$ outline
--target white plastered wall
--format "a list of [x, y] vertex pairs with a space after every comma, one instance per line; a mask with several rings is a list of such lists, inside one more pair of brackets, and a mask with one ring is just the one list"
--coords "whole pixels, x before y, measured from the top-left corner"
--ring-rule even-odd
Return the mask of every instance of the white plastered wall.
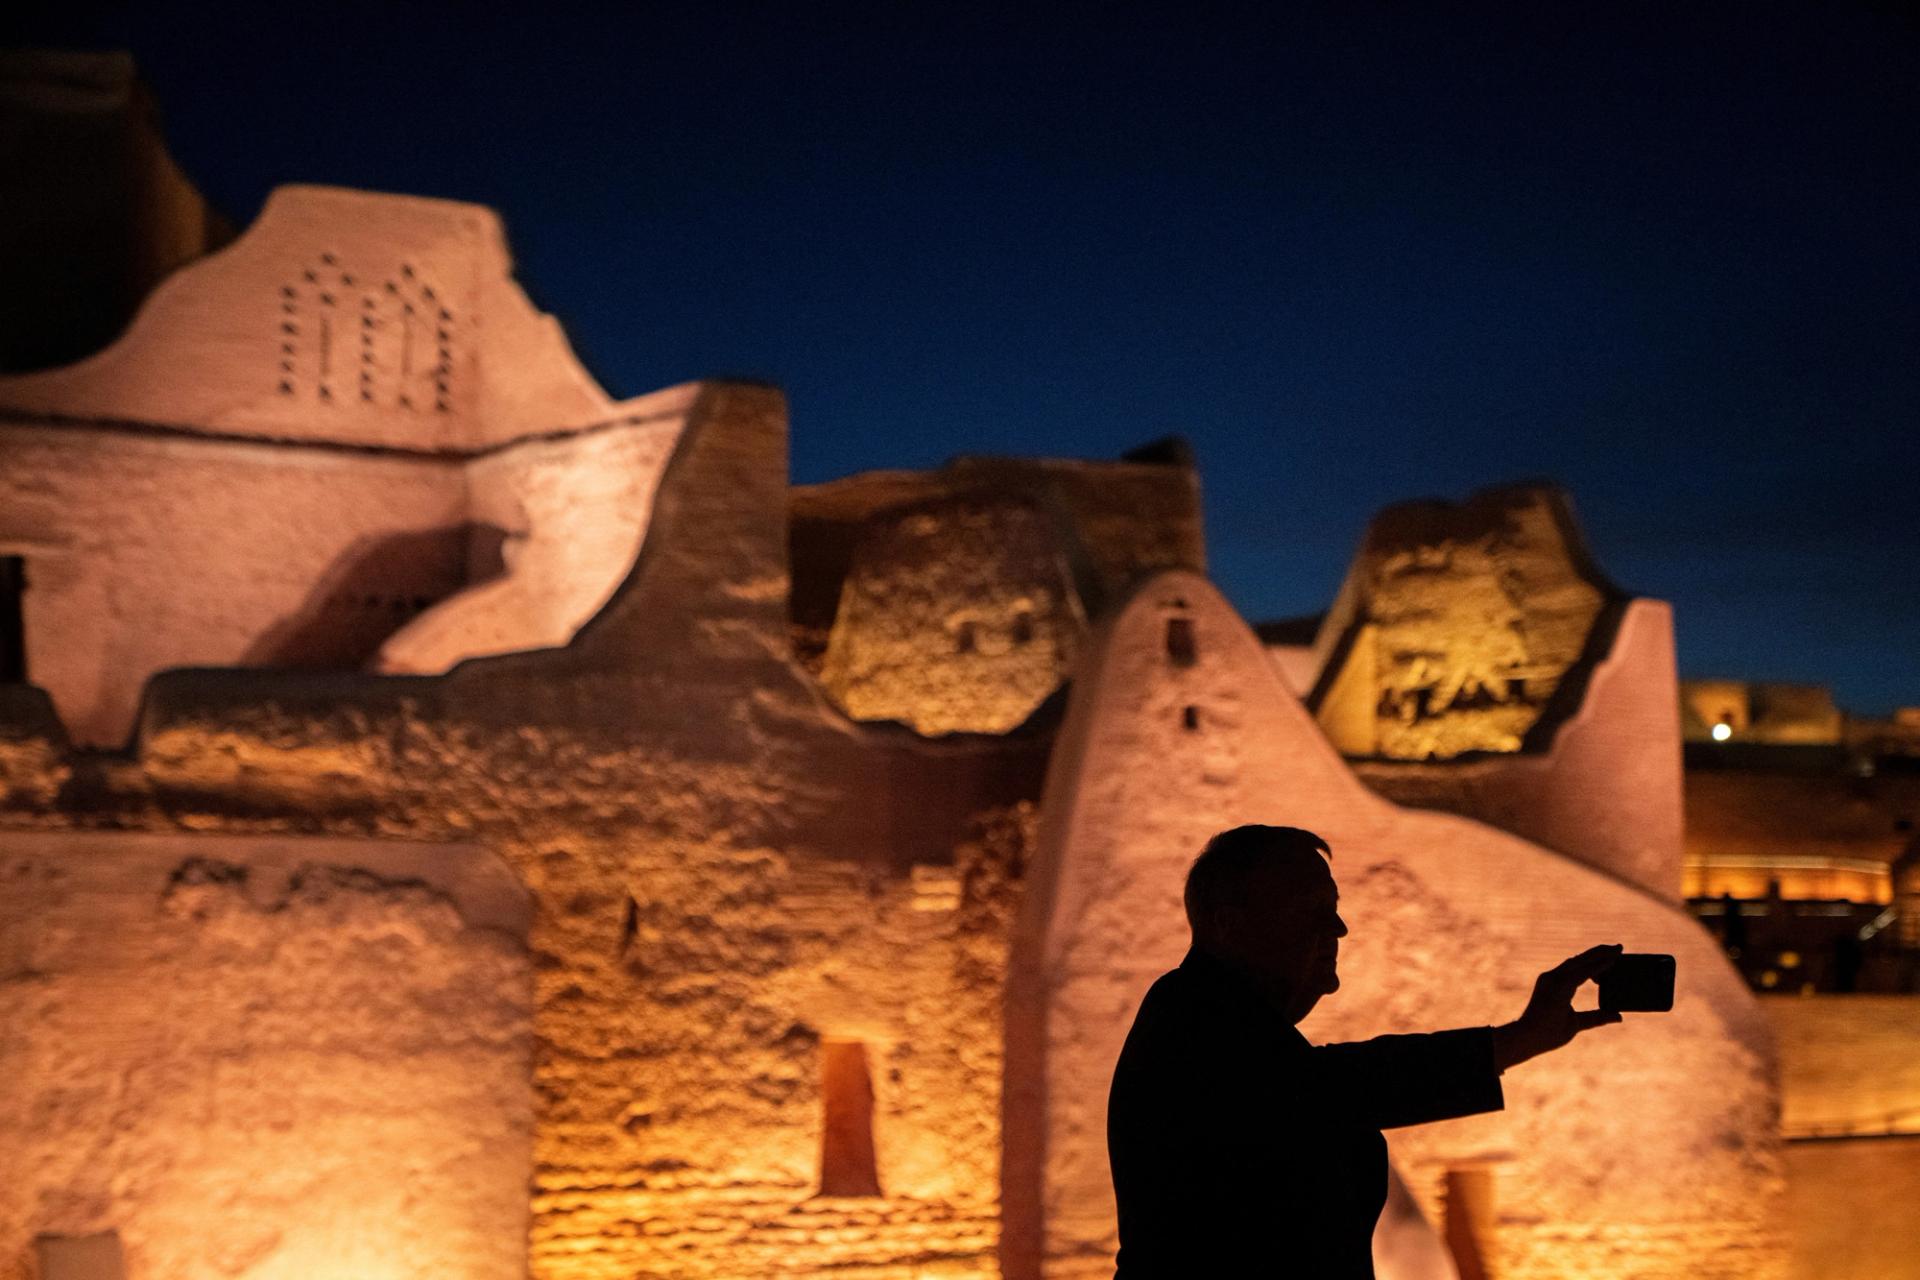
[[0, 426], [0, 553], [23, 556], [28, 582], [23, 604], [28, 680], [48, 690], [72, 738], [90, 746], [118, 747], [127, 742], [146, 678], [166, 667], [244, 665], [265, 635], [305, 613], [333, 573], [382, 540], [457, 526], [463, 518], [466, 492], [456, 462], [445, 459], [67, 428]]
[[476, 458], [465, 466], [468, 522], [504, 533], [505, 576], [476, 584], [421, 616], [389, 640], [378, 657], [379, 671], [435, 675], [468, 658], [565, 644], [608, 600], [633, 566], [649, 526], [654, 496], [684, 421], [685, 404], [676, 398], [658, 413], [579, 435], [519, 442]]
[[383, 549], [405, 562], [404, 538], [504, 537], [505, 574], [483, 570], [451, 597], [407, 620], [442, 591], [396, 590], [378, 654], [343, 644], [380, 671], [436, 674], [469, 657], [561, 645], [610, 597], [636, 561], [659, 480], [700, 387], [693, 383], [614, 403], [580, 365], [555, 319], [535, 310], [514, 280], [500, 219], [480, 205], [316, 187], [283, 187], [239, 241], [166, 279], [112, 346], [69, 367], [0, 379], [0, 554], [26, 558], [28, 680], [47, 688], [76, 743], [119, 748], [129, 740], [145, 680], [170, 666], [275, 665], [277, 634], [322, 635], [333, 622], [359, 636], [373, 623], [329, 595], [358, 557]]
[[[1495, 1170], [1497, 1273], [1507, 1280], [1622, 1274], [1653, 1278], [1765, 1277], [1779, 1274], [1777, 1100], [1770, 1033], [1752, 997], [1694, 921], [1642, 892], [1529, 842], [1464, 818], [1398, 808], [1368, 790], [1333, 750], [1246, 626], [1204, 578], [1173, 572], [1153, 579], [1099, 631], [1078, 674], [1047, 784], [1040, 847], [1019, 926], [1009, 1000], [1008, 1125], [1029, 1124], [1039, 1143], [1024, 1153], [1010, 1132], [1009, 1197], [1032, 1191], [1038, 1213], [1007, 1204], [1010, 1277], [1110, 1275], [1115, 1230], [1104, 1143], [1106, 1089], [1121, 1042], [1146, 986], [1180, 960], [1189, 940], [1179, 899], [1186, 869], [1209, 835], [1245, 821], [1309, 827], [1329, 839], [1351, 937], [1343, 943], [1341, 989], [1304, 1028], [1317, 1041], [1504, 1021], [1520, 1012], [1535, 973], [1598, 941], [1677, 954], [1680, 974], [1675, 1012], [1607, 1029], [1507, 1075], [1505, 1113], [1391, 1133], [1393, 1160], [1431, 1214], [1445, 1170], [1467, 1164]], [[1190, 667], [1170, 662], [1165, 637], [1170, 618], [1189, 619], [1200, 656]]]

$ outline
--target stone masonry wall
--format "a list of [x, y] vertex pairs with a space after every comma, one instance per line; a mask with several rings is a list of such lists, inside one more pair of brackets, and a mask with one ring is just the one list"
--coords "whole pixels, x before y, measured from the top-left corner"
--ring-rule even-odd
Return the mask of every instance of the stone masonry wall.
[[[302, 833], [477, 842], [506, 859], [534, 899], [534, 1160], [529, 1267], [542, 1280], [636, 1276], [993, 1276], [997, 1271], [999, 996], [1013, 886], [1026, 853], [1046, 735], [926, 740], [900, 728], [854, 726], [795, 667], [785, 630], [784, 414], [777, 395], [754, 387], [703, 387], [657, 496], [648, 543], [616, 598], [565, 649], [481, 659], [438, 678], [238, 671], [174, 673], [154, 681], [134, 757], [77, 756], [57, 794], [23, 784], [5, 820], [10, 826]], [[825, 1042], [862, 1044], [871, 1078], [877, 1197], [820, 1197]]]
[[1553, 701], [1562, 677], [1575, 665], [1612, 590], [1597, 574], [1578, 539], [1564, 495], [1545, 488], [1516, 488], [1479, 493], [1464, 503], [1417, 502], [1388, 507], [1373, 519], [1317, 647], [1330, 655], [1314, 697], [1316, 714], [1343, 754], [1398, 759], [1448, 758], [1475, 751], [1516, 752]]
[[532, 1110], [525, 1085], [531, 1042], [525, 896], [498, 861], [469, 847], [221, 836], [0, 833], [0, 1166], [0, 1274], [12, 1275], [35, 1235], [119, 1234], [131, 1274], [158, 1280], [421, 1280], [453, 1274], [509, 1280], [522, 1274]]

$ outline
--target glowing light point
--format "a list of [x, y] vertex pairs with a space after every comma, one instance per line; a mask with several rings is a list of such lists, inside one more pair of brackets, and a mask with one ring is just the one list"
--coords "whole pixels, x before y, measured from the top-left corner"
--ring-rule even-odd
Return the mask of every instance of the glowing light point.
[[1723, 722], [1712, 725], [1711, 734], [1712, 738], [1718, 742], [1724, 742], [1730, 738], [1732, 731], [1729, 724]]

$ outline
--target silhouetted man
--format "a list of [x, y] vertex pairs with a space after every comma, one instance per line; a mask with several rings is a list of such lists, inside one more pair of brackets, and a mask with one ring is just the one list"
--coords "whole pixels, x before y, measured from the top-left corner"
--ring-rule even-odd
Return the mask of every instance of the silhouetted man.
[[1499, 1074], [1509, 1066], [1566, 1044], [1580, 1031], [1621, 1019], [1618, 1013], [1572, 1010], [1575, 989], [1610, 965], [1622, 948], [1598, 946], [1540, 975], [1525, 1013], [1509, 1024], [1314, 1047], [1295, 1029], [1322, 997], [1336, 990], [1338, 939], [1346, 935], [1325, 840], [1296, 828], [1246, 826], [1215, 836], [1186, 879], [1185, 905], [1195, 942], [1180, 967], [1154, 982], [1139, 1010], [1115, 1070], [1109, 1106], [1109, 1148], [1119, 1213], [1119, 1280], [1203, 1280], [1247, 1277], [1346, 1280], [1372, 1277], [1371, 1235], [1387, 1194], [1387, 1150], [1380, 1130], [1496, 1110], [1504, 1106]]

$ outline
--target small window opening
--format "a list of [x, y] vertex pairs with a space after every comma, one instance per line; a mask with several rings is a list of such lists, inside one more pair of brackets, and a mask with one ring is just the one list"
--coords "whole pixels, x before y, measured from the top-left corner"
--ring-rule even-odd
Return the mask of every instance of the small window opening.
[[958, 624], [955, 630], [955, 644], [956, 652], [963, 654], [973, 653], [976, 649], [976, 631], [975, 624], [969, 620]]
[[621, 926], [618, 954], [624, 956], [629, 952], [637, 936], [639, 924], [639, 910], [637, 900], [629, 894], [626, 899]]
[[1031, 643], [1034, 637], [1034, 624], [1032, 614], [1024, 609], [1015, 614], [1011, 626], [1011, 640], [1014, 645], [1021, 646]]
[[1413, 691], [1414, 701], [1414, 718], [1418, 720], [1425, 719], [1432, 715], [1433, 690], [1429, 688], [1421, 688]]
[[124, 1280], [125, 1270], [121, 1246], [117, 1233], [85, 1236], [40, 1236], [34, 1241], [38, 1275], [44, 1280]]
[[1165, 645], [1168, 659], [1175, 667], [1191, 667], [1197, 662], [1197, 643], [1192, 620], [1188, 618], [1170, 618], [1167, 622]]
[[24, 558], [19, 556], [0, 556], [0, 683], [23, 683], [27, 680], [23, 604], [26, 582]]
[[1492, 1170], [1484, 1167], [1461, 1167], [1447, 1170], [1444, 1181], [1443, 1210], [1444, 1242], [1454, 1261], [1460, 1280], [1487, 1280], [1490, 1274], [1489, 1260], [1493, 1253], [1494, 1197]]
[[827, 1039], [822, 1042], [822, 1082], [823, 1117], [820, 1195], [833, 1197], [878, 1196], [880, 1192], [873, 1138], [873, 1092], [865, 1042]]
[[1198, 731], [1200, 727], [1200, 712], [1197, 706], [1190, 705], [1183, 708], [1182, 719], [1183, 727], [1188, 731]]
[[1527, 694], [1526, 679], [1518, 677], [1509, 677], [1506, 682], [1508, 700], [1515, 702], [1527, 702]]

